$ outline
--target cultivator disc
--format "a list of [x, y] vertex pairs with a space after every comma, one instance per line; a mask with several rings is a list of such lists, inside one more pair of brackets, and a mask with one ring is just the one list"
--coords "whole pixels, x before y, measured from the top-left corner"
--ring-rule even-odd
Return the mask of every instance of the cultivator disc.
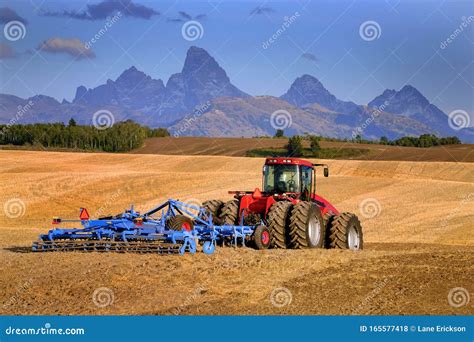
[[84, 240], [57, 240], [49, 241], [39, 240], [33, 243], [32, 250], [35, 252], [55, 252], [60, 251], [69, 252], [73, 251], [78, 252], [107, 252], [130, 253], [144, 253], [167, 254], [182, 254], [185, 252], [192, 252], [188, 246], [181, 244], [166, 243], [158, 241], [130, 241]]

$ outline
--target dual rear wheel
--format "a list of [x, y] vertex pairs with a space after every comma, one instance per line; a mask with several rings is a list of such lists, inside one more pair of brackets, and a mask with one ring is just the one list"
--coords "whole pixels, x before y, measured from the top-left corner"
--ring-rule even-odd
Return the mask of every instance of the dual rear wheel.
[[306, 248], [329, 248], [358, 250], [363, 248], [363, 237], [360, 222], [356, 215], [346, 212], [336, 215], [326, 215], [323, 219], [320, 209], [314, 202], [302, 201], [294, 205], [289, 202], [277, 202], [271, 206], [268, 215], [268, 225], [272, 236], [271, 241], [271, 247], [278, 248], [291, 248], [295, 249]]
[[338, 215], [329, 217], [327, 224], [327, 231], [326, 248], [344, 249], [357, 250], [363, 249], [363, 234], [361, 225], [359, 219], [354, 213], [344, 212]]

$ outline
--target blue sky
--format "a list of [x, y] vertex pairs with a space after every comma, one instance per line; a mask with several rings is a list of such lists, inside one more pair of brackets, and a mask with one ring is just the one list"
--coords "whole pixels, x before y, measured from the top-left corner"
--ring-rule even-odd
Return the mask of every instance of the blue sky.
[[[397, 90], [406, 84], [414, 85], [432, 102], [447, 113], [461, 108], [474, 116], [474, 66], [473, 61], [474, 23], [469, 17], [474, 15], [473, 1], [382, 0], [374, 1], [216, 1], [132, 1], [132, 7], [138, 14], [134, 16], [122, 16], [92, 45], [87, 58], [77, 58], [52, 42], [88, 42], [107, 22], [100, 14], [88, 12], [87, 5], [101, 4], [98, 0], [80, 1], [2, 0], [0, 7], [8, 7], [24, 20], [26, 32], [23, 39], [11, 41], [1, 35], [2, 55], [0, 62], [0, 92], [25, 97], [40, 94], [52, 96], [59, 100], [73, 98], [77, 86], [95, 87], [111, 79], [116, 79], [123, 70], [133, 65], [153, 77], [167, 81], [170, 75], [181, 70], [187, 49], [193, 45], [205, 48], [227, 72], [233, 84], [253, 95], [282, 95], [299, 75], [310, 74], [320, 79], [327, 88], [339, 98], [365, 104], [388, 88]], [[182, 27], [187, 20], [196, 20], [203, 26], [202, 37], [192, 42], [183, 38]], [[367, 22], [376, 22], [376, 39], [370, 40], [371, 36], [361, 36], [360, 27]], [[275, 33], [277, 38], [266, 49], [262, 46]], [[281, 34], [278, 30], [292, 15], [293, 19]], [[441, 44], [453, 33], [456, 37], [442, 49]], [[464, 23], [468, 22], [461, 33], [454, 33]], [[81, 15], [88, 18], [77, 19]]]

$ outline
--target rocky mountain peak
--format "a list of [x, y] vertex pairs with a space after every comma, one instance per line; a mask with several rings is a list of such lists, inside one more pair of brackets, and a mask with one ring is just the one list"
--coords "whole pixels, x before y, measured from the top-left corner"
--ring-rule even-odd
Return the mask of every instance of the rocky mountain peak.
[[322, 84], [318, 79], [310, 75], [305, 74], [297, 78], [292, 84], [289, 89], [281, 98], [298, 107], [304, 107], [314, 103], [318, 103], [326, 107], [328, 103], [333, 103], [336, 99]]
[[379, 107], [383, 105], [385, 111], [401, 114], [407, 116], [417, 115], [427, 110], [430, 105], [429, 101], [414, 87], [410, 85], [406, 85], [398, 91], [394, 90], [386, 90], [369, 103], [369, 107]]
[[348, 102], [340, 100], [325, 88], [323, 84], [315, 77], [310, 75], [305, 74], [295, 80], [289, 89], [281, 98], [298, 107], [303, 108], [316, 104], [317, 104], [330, 110], [348, 114], [357, 114], [362, 111], [362, 107], [352, 102]]
[[137, 82], [143, 81], [145, 79], [151, 79], [151, 77], [147, 75], [143, 72], [138, 70], [135, 66], [133, 66], [122, 72], [122, 73], [116, 80], [115, 82], [119, 84], [134, 84]]

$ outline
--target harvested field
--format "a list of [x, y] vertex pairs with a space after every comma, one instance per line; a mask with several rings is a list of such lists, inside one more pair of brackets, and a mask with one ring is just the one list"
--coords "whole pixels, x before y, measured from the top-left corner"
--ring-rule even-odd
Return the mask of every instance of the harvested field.
[[[221, 138], [199, 137], [168, 137], [164, 138], [151, 138], [146, 140], [144, 146], [133, 151], [134, 154], [153, 154], [176, 155], [212, 155], [235, 156], [245, 156], [247, 151], [257, 149], [283, 148], [288, 140], [284, 138], [279, 139], [265, 138]], [[429, 148], [404, 147], [372, 144], [359, 144], [351, 143], [322, 141], [320, 144], [322, 148], [353, 149], [366, 149], [370, 152], [350, 159], [371, 160], [404, 161], [430, 161], [463, 162], [474, 162], [474, 145], [470, 144], [440, 146]]]
[[[197, 201], [215, 198], [229, 199], [227, 189], [251, 190], [260, 185], [262, 159], [218, 156], [192, 156], [14, 151], [0, 151], [0, 296], [1, 314], [268, 314], [474, 314], [473, 260], [474, 256], [474, 163], [329, 160], [330, 178], [318, 177], [318, 192], [342, 211], [353, 211], [360, 217], [364, 230], [365, 250], [357, 252], [334, 250], [276, 250], [258, 251], [250, 249], [218, 248], [214, 255], [167, 256], [111, 253], [30, 253], [31, 242], [50, 227], [51, 216], [77, 217], [79, 207], [87, 207], [92, 215], [122, 212], [132, 202], [140, 209], [149, 208], [168, 198]], [[450, 305], [448, 299], [449, 290], [460, 286], [471, 293], [471, 302], [458, 308]], [[91, 298], [98, 288], [107, 288], [113, 299], [109, 306], [98, 307]], [[276, 305], [270, 300], [275, 291], [283, 291], [275, 298], [286, 300], [286, 305]], [[19, 203], [15, 212], [12, 203]]]

